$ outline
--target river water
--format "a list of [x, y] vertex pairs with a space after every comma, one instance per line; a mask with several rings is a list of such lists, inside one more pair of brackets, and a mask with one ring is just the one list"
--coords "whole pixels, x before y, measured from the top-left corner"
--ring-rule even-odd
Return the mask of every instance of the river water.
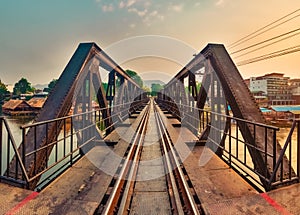
[[[13, 117], [9, 116], [4, 116], [6, 119], [14, 139], [17, 146], [17, 147], [21, 144], [22, 138], [22, 130], [20, 127], [24, 125], [30, 124], [34, 121], [34, 117], [24, 116]], [[72, 151], [70, 147], [70, 139], [66, 139], [66, 146], [64, 149], [63, 144], [59, 144], [53, 148], [53, 149], [48, 161], [48, 166], [49, 166], [54, 163], [55, 163], [55, 157], [59, 159], [58, 160], [64, 156], [64, 154], [68, 154]], [[2, 149], [1, 160], [1, 174], [2, 176], [5, 172], [8, 158], [7, 157], [7, 134], [6, 129], [3, 129], [2, 138], [2, 146], [1, 151]], [[63, 166], [70, 160], [66, 159], [53, 168], [53, 169], [42, 176], [41, 181], [42, 181], [52, 174], [52, 172], [56, 172], [58, 170]], [[11, 147], [11, 151], [9, 160], [13, 159], [14, 153], [14, 152], [12, 148]], [[78, 155], [79, 152], [77, 152], [73, 154], [74, 157]], [[56, 178], [54, 176], [46, 180], [51, 180], [52, 178]], [[56, 157], [55, 155], [55, 151], [57, 151], [57, 155]], [[75, 142], [73, 147], [76, 147]], [[43, 187], [43, 182], [40, 187]], [[61, 138], [63, 137], [58, 137]], [[57, 146], [57, 150], [56, 149]]]

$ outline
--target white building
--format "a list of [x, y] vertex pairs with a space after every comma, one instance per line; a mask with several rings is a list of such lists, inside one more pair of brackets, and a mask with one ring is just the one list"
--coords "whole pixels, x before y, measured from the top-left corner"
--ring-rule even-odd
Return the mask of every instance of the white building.
[[250, 83], [249, 87], [251, 92], [253, 93], [262, 92], [262, 96], [266, 96], [267, 97], [269, 101], [269, 105], [291, 105], [295, 104], [295, 100], [292, 98], [292, 94], [290, 89], [289, 86], [289, 77], [284, 77], [284, 74], [278, 73], [270, 73], [272, 74], [267, 74], [263, 76], [250, 78]]
[[258, 79], [254, 77], [251, 77], [250, 80], [250, 91], [253, 92], [263, 92], [266, 96], [268, 92], [268, 81], [264, 79]]

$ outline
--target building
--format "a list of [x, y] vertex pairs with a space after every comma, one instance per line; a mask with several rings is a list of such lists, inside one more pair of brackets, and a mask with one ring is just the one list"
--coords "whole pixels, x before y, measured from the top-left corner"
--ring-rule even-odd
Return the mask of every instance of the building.
[[277, 120], [280, 119], [292, 120], [296, 118], [299, 118], [300, 112], [300, 106], [298, 105], [295, 105], [291, 106], [272, 106], [271, 109], [275, 111]]
[[22, 100], [14, 100], [12, 99], [8, 101], [2, 106], [2, 111], [4, 114], [11, 115], [30, 115], [34, 114], [34, 110], [33, 109], [26, 101]]
[[296, 105], [300, 105], [300, 79], [290, 79], [289, 82], [290, 89], [292, 94], [292, 99], [295, 100], [295, 103]]
[[254, 97], [256, 102], [259, 106], [260, 107], [268, 107], [269, 105], [269, 101], [264, 91], [253, 91], [252, 93]]
[[46, 98], [40, 97], [34, 97], [32, 98], [28, 101], [27, 102], [32, 108], [37, 114], [38, 112], [43, 106], [46, 100]]
[[12, 99], [6, 102], [2, 107], [2, 112], [7, 115], [12, 115], [16, 116], [21, 115], [19, 116], [30, 115], [36, 115], [40, 110], [43, 106], [43, 105], [46, 100], [46, 98], [33, 98], [28, 101], [22, 100], [14, 100]]
[[284, 74], [280, 73], [270, 73], [272, 74], [267, 74], [263, 76], [257, 77], [251, 77], [250, 80], [250, 91], [255, 94], [255, 93], [259, 92], [260, 93], [260, 97], [264, 96], [266, 97], [264, 98], [268, 100], [268, 105], [293, 105], [295, 104], [295, 100], [293, 99], [291, 90], [289, 86], [289, 82], [290, 78], [288, 77], [284, 77]]

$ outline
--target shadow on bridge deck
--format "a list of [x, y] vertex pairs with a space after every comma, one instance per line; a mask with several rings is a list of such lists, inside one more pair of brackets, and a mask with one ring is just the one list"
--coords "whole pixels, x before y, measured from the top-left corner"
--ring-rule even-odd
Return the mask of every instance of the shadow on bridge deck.
[[[189, 130], [184, 127], [180, 127], [180, 134], [177, 126], [180, 122], [173, 118], [168, 118], [165, 114], [164, 119], [170, 136], [174, 143], [179, 141], [185, 143], [190, 146], [191, 152], [184, 160], [184, 165], [203, 207], [207, 214], [300, 214], [300, 207], [297, 203], [300, 199], [300, 184], [295, 185], [267, 193], [260, 194], [240, 177], [237, 173], [227, 166], [221, 159], [205, 148], [205, 146], [197, 146], [191, 147], [190, 143], [194, 143], [197, 139]], [[97, 156], [98, 162], [104, 164], [106, 156], [110, 156], [109, 151], [103, 150], [103, 146], [96, 146], [84, 157], [45, 189], [39, 193], [34, 192], [13, 187], [4, 184], [0, 184], [0, 214], [74, 214], [93, 214], [103, 196], [107, 188], [112, 177], [104, 173], [96, 167], [87, 157]], [[123, 154], [128, 145], [120, 140], [120, 136], [125, 135], [130, 135], [129, 128], [124, 125], [122, 132], [118, 134], [113, 132], [108, 138], [115, 141], [119, 141], [114, 148], [114, 152]], [[199, 160], [204, 150], [211, 156], [210, 160], [203, 166], [199, 166]], [[128, 119], [127, 123], [132, 123], [132, 126], [136, 126], [139, 121], [139, 116], [136, 120]], [[179, 152], [181, 158], [186, 156], [184, 150]]]

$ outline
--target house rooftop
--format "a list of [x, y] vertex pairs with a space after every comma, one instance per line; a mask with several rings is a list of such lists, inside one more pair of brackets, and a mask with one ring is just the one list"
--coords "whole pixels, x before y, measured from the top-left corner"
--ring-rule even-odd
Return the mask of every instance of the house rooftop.
[[26, 102], [24, 103], [28, 104], [26, 101], [22, 100], [11, 100], [7, 101], [7, 102], [3, 104], [2, 108], [5, 109], [9, 109], [13, 110], [13, 109], [17, 108], [17, 105], [18, 107], [21, 103]]
[[46, 98], [40, 97], [35, 97], [31, 98], [27, 103], [32, 107], [37, 108], [42, 108], [46, 100]]

